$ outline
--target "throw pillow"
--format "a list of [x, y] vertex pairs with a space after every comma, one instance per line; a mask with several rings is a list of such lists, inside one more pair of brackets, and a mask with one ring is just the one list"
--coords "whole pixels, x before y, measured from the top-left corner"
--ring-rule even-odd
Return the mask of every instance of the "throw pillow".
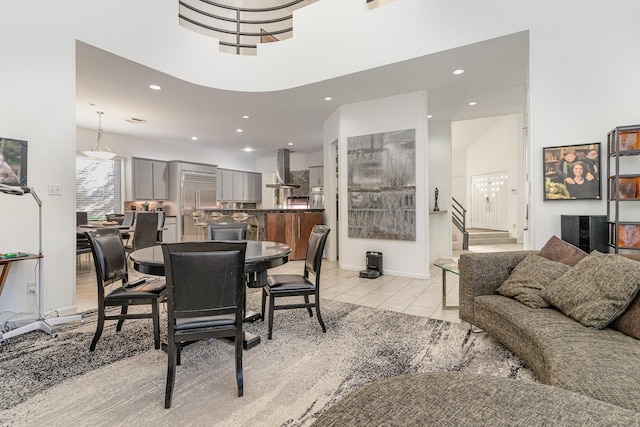
[[587, 256], [588, 254], [577, 247], [561, 239], [554, 235], [547, 242], [540, 251], [539, 255], [550, 260], [560, 262], [567, 265], [572, 266], [576, 265], [581, 260]]
[[619, 331], [629, 336], [640, 339], [640, 294], [638, 294], [634, 300], [623, 314], [611, 324], [611, 328]]
[[563, 275], [571, 267], [562, 263], [549, 260], [535, 254], [529, 254], [516, 266], [509, 276], [497, 290], [500, 295], [510, 297], [532, 308], [542, 308], [550, 306], [540, 295], [541, 291], [550, 283]]
[[548, 285], [542, 292], [542, 297], [550, 304], [560, 309], [563, 313], [586, 326], [600, 329], [605, 327], [622, 314], [634, 298], [640, 288], [640, 263], [615, 254], [603, 254], [594, 250], [590, 255], [583, 259], [559, 278]]

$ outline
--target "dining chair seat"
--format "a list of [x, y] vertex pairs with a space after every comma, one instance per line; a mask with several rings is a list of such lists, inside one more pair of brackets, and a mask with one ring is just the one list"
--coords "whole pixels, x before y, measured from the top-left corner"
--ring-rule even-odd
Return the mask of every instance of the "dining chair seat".
[[150, 283], [144, 283], [138, 286], [128, 288], [118, 287], [114, 289], [109, 293], [105, 295], [105, 301], [113, 300], [117, 300], [135, 298], [143, 298], [146, 296], [150, 297], [157, 296], [165, 291], [166, 288], [165, 281], [158, 280]]
[[301, 291], [305, 290], [310, 291], [315, 291], [315, 285], [309, 280], [302, 275], [278, 275], [268, 276], [267, 280], [267, 284], [269, 287], [271, 293], [282, 293], [296, 291]]
[[224, 315], [208, 316], [180, 319], [176, 319], [175, 331], [181, 331], [189, 329], [198, 329], [210, 327], [218, 327], [227, 325], [234, 326], [236, 320], [235, 315], [229, 314], [231, 315]]

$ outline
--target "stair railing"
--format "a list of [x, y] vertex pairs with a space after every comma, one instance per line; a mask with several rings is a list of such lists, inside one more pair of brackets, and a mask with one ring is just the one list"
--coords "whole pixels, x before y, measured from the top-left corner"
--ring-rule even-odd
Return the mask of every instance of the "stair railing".
[[462, 204], [452, 197], [452, 221], [455, 227], [462, 233], [463, 237], [463, 250], [468, 250], [469, 244], [469, 234], [466, 228], [466, 214], [467, 210], [462, 206]]
[[[186, 27], [190, 24], [197, 27], [200, 32], [210, 35], [219, 39], [220, 45], [235, 48], [235, 54], [242, 54], [241, 49], [256, 49], [258, 44], [277, 41], [281, 38], [290, 38], [293, 30], [291, 10], [296, 9], [296, 5], [306, 0], [293, 0], [288, 3], [271, 7], [257, 8], [250, 8], [236, 7], [209, 0], [179, 0], [179, 15], [180, 23]], [[262, 19], [246, 18], [250, 16]]]

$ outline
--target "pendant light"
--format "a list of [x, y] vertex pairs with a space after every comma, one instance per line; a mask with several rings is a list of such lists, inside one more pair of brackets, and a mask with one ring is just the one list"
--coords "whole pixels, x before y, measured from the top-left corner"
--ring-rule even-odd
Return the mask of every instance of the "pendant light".
[[84, 155], [90, 158], [98, 160], [107, 160], [112, 158], [117, 155], [117, 154], [112, 151], [109, 147], [102, 143], [102, 136], [103, 132], [101, 123], [102, 119], [103, 112], [97, 111], [99, 118], [98, 134], [96, 142], [93, 147], [89, 150], [81, 151]]

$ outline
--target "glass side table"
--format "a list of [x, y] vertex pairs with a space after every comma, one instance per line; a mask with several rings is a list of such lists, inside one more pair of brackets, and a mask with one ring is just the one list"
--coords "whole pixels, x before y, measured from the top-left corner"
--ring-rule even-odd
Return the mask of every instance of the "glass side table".
[[446, 280], [447, 272], [449, 272], [459, 276], [460, 272], [457, 264], [453, 263], [434, 263], [433, 265], [442, 269], [442, 304], [443, 310], [454, 309], [458, 309], [458, 305], [453, 306], [447, 305], [446, 294], [447, 291], [446, 286]]

